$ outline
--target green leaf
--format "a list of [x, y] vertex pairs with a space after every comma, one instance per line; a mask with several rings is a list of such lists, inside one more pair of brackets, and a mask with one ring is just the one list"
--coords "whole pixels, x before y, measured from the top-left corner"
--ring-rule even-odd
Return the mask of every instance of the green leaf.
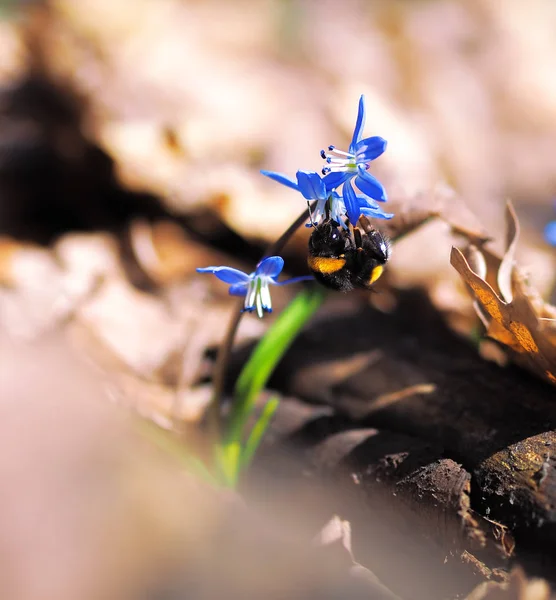
[[234, 392], [234, 401], [231, 413], [224, 435], [225, 445], [235, 441], [241, 444], [246, 423], [252, 412], [257, 398], [264, 387], [273, 371], [304, 325], [313, 315], [323, 302], [326, 295], [325, 290], [319, 286], [312, 286], [297, 295], [284, 311], [280, 315], [255, 348], [248, 361], [242, 370], [237, 380]]
[[229, 487], [234, 488], [237, 483], [241, 469], [241, 443], [238, 441], [232, 441], [216, 446], [216, 463], [223, 483]]
[[246, 469], [250, 464], [259, 446], [272, 418], [277, 410], [279, 403], [279, 397], [272, 397], [265, 405], [257, 421], [253, 427], [245, 444], [241, 456], [241, 469]]

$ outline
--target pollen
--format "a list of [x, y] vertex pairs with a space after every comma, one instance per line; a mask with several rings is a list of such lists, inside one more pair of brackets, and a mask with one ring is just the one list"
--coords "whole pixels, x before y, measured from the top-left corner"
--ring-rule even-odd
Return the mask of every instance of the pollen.
[[316, 257], [310, 256], [308, 259], [308, 265], [310, 269], [316, 272], [326, 274], [334, 273], [340, 270], [345, 266], [346, 262], [345, 258]]

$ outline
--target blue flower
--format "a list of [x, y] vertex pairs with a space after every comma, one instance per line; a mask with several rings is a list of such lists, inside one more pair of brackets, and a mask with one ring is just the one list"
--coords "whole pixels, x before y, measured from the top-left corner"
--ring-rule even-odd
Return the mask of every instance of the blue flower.
[[336, 206], [336, 199], [339, 196], [331, 197], [331, 191], [327, 189], [323, 180], [317, 172], [298, 170], [296, 174], [297, 182], [290, 178], [282, 174], [265, 170], [261, 170], [262, 174], [301, 193], [308, 203], [317, 199], [317, 204], [312, 214], [310, 214], [310, 221], [309, 226], [319, 222], [324, 216], [326, 212], [326, 206], [330, 197], [330, 210], [336, 213], [340, 212]]
[[[262, 170], [262, 174], [301, 193], [308, 203], [313, 200], [318, 200], [311, 216], [309, 226], [315, 225], [328, 217], [347, 228], [344, 218], [348, 214], [347, 203], [338, 193], [327, 187], [325, 180], [317, 172], [297, 170], [296, 176], [297, 182], [283, 174]], [[361, 195], [356, 195], [354, 190], [346, 187], [346, 192], [349, 196], [349, 202], [356, 207], [353, 213], [359, 210], [357, 220], [361, 213], [376, 218], [389, 219], [394, 215], [382, 211], [377, 203]], [[355, 224], [358, 221], [351, 221]]]
[[280, 282], [276, 281], [284, 266], [284, 260], [279, 256], [272, 256], [263, 259], [257, 266], [255, 271], [249, 274], [233, 268], [224, 266], [216, 267], [196, 268], [197, 272], [215, 274], [217, 278], [229, 284], [229, 294], [237, 296], [245, 296], [244, 310], [251, 312], [256, 309], [259, 317], [263, 317], [263, 311], [272, 312], [269, 285], [281, 285], [313, 279], [312, 275], [293, 278]]
[[362, 193], [374, 201], [387, 201], [387, 194], [381, 183], [373, 176], [367, 172], [370, 162], [379, 157], [386, 150], [387, 142], [381, 137], [377, 136], [361, 139], [365, 121], [365, 109], [364, 96], [360, 97], [358, 115], [351, 143], [347, 152], [338, 150], [333, 146], [328, 146], [328, 152], [321, 150], [321, 156], [329, 165], [322, 169], [324, 186], [329, 190], [335, 189], [343, 184], [343, 195], [347, 214], [352, 224], [356, 224], [361, 214], [357, 200], [357, 195], [352, 186], [352, 179], [355, 178], [355, 184]]
[[[351, 222], [355, 225], [361, 214], [365, 215], [372, 218], [384, 219], [389, 220], [395, 215], [392, 213], [385, 213], [377, 202], [360, 194], [356, 194], [351, 185], [347, 184], [343, 188], [344, 195], [343, 200], [345, 214], [347, 214]], [[356, 213], [357, 215], [355, 222], [353, 218]], [[350, 209], [352, 213], [352, 217], [350, 217]], [[355, 212], [352, 210], [356, 207]]]
[[547, 224], [544, 231], [544, 236], [547, 242], [552, 245], [556, 247], [556, 221], [552, 221]]

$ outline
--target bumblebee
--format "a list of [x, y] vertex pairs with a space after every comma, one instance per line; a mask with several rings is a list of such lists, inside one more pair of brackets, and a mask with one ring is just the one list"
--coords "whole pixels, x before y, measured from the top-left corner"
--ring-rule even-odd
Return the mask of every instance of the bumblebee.
[[329, 219], [314, 227], [309, 240], [309, 247], [308, 266], [317, 281], [329, 288], [340, 291], [347, 292], [356, 288], [369, 289], [382, 274], [384, 266], [390, 257], [390, 249], [389, 240], [371, 225], [368, 219], [362, 215], [360, 222], [364, 230], [354, 226], [353, 234], [347, 229], [341, 228], [337, 222]]

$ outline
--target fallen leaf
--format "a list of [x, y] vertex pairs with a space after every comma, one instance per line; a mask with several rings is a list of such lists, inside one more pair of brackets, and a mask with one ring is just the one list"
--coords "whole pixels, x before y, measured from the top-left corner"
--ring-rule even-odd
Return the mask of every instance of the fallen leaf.
[[372, 594], [370, 597], [380, 600], [400, 600], [396, 595], [383, 585], [374, 573], [356, 561], [353, 554], [351, 542], [351, 525], [349, 521], [341, 519], [338, 515], [334, 515], [324, 526], [313, 540], [313, 545], [323, 548], [342, 548], [347, 556], [349, 566], [348, 570], [350, 577], [365, 581], [368, 588]]
[[182, 348], [184, 336], [183, 325], [169, 313], [163, 302], [147, 294], [137, 290], [124, 280], [115, 279], [106, 281], [96, 295], [79, 310], [79, 319], [93, 330], [97, 337], [127, 366], [144, 377], [155, 377], [156, 372], [162, 367], [170, 355]]
[[451, 253], [451, 263], [471, 289], [475, 300], [475, 308], [485, 327], [487, 336], [497, 341], [508, 349], [516, 361], [551, 383], [556, 385], [556, 339], [554, 323], [548, 315], [554, 315], [556, 309], [542, 301], [539, 294], [528, 285], [525, 277], [515, 264], [515, 253], [519, 231], [519, 224], [512, 206], [508, 203], [506, 214], [507, 230], [506, 251], [502, 259], [484, 247], [479, 248], [473, 245], [472, 252], [468, 254], [473, 267], [460, 250], [454, 247]]
[[479, 585], [467, 596], [465, 600], [550, 600], [551, 596], [550, 592], [550, 588], [547, 582], [541, 579], [527, 579], [521, 568], [515, 568], [511, 574], [510, 581], [501, 583], [491, 582], [484, 582]]
[[348, 520], [343, 520], [336, 514], [320, 531], [314, 539], [313, 543], [318, 546], [327, 546], [339, 542], [340, 542], [353, 560], [353, 555], [351, 545], [351, 526]]

